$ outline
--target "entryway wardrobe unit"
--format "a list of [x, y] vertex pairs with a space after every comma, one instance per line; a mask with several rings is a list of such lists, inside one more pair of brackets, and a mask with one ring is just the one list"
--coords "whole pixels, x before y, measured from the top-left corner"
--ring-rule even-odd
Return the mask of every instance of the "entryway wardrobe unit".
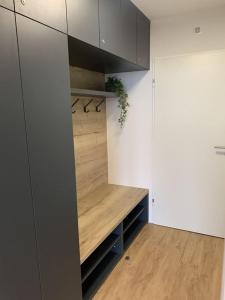
[[[0, 298], [6, 300], [66, 300], [82, 300], [81, 267], [79, 244], [75, 168], [71, 104], [71, 94], [69, 65], [80, 67], [104, 73], [143, 70], [149, 69], [149, 51], [150, 21], [128, 0], [81, 0], [39, 0], [0, 0], [0, 126], [1, 142], [0, 174], [1, 180], [0, 199], [0, 232], [1, 236], [0, 259]], [[132, 207], [139, 204], [136, 200]], [[141, 207], [137, 210], [140, 216]]]

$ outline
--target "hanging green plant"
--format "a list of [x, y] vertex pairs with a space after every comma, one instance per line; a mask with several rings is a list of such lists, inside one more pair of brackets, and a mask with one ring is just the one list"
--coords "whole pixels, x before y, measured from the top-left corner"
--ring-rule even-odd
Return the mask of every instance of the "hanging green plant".
[[121, 80], [114, 76], [112, 77], [108, 77], [107, 81], [105, 85], [106, 89], [106, 91], [115, 93], [119, 99], [118, 100], [118, 106], [120, 109], [120, 116], [118, 120], [119, 124], [120, 123], [121, 128], [123, 127], [127, 117], [128, 109], [129, 105], [128, 100], [128, 95]]

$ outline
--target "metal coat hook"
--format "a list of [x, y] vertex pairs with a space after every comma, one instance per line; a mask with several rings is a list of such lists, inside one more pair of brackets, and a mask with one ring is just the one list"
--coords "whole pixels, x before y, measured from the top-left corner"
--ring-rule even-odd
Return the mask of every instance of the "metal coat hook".
[[93, 99], [91, 99], [84, 107], [84, 112], [87, 113], [91, 111], [89, 110], [88, 107], [93, 101]]
[[[72, 106], [72, 110], [75, 106], [79, 101], [81, 99], [77, 98], [77, 100], [73, 102]], [[73, 110], [72, 111], [73, 115], [76, 111], [75, 108], [74, 110]]]
[[103, 99], [96, 107], [96, 112], [101, 112], [101, 109], [100, 108], [103, 103], [104, 103], [105, 99]]

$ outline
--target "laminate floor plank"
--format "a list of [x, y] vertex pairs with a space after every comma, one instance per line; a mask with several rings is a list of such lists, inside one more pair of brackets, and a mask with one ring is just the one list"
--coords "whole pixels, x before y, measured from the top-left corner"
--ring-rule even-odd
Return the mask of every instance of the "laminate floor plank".
[[[134, 242], [127, 251], [119, 263], [107, 279], [94, 298], [94, 300], [220, 300], [224, 245], [224, 240], [219, 238], [212, 237], [179, 230], [148, 224], [143, 229]], [[126, 255], [130, 257], [130, 261], [125, 259]]]

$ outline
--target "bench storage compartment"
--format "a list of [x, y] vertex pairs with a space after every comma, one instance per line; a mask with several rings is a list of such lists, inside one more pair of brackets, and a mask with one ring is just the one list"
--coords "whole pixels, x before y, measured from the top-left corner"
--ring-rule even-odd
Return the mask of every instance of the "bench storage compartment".
[[[96, 219], [96, 224], [91, 224], [88, 228], [92, 233], [89, 238], [95, 238], [97, 243], [96, 236], [100, 236], [99, 230], [104, 231], [104, 239], [98, 241], [97, 247], [92, 246], [92, 251], [89, 251], [89, 255], [83, 252], [81, 248], [81, 268], [83, 299], [91, 299], [108, 275], [113, 269], [124, 253], [143, 227], [148, 221], [148, 194], [145, 192], [140, 200], [135, 199], [131, 191], [142, 192], [131, 188], [111, 186], [112, 187], [107, 187], [107, 191], [110, 189], [114, 195], [114, 200], [110, 195], [110, 201], [107, 197], [100, 201], [98, 195], [100, 195], [100, 191], [94, 195], [98, 199], [96, 203], [101, 209], [101, 212], [103, 216], [107, 216], [107, 220], [101, 220], [100, 215]], [[91, 205], [95, 211], [98, 208], [93, 206], [93, 195], [90, 201], [90, 207], [87, 206], [88, 200], [86, 197], [85, 202], [85, 210], [87, 209], [90, 218], [92, 211]], [[128, 195], [129, 199], [117, 199], [115, 191], [118, 191], [121, 198], [121, 192], [124, 196]], [[111, 230], [106, 235], [105, 226], [109, 227], [110, 223], [112, 227]], [[87, 235], [86, 227], [82, 227], [83, 224], [81, 220], [80, 225]], [[117, 223], [112, 223], [115, 219], [111, 216], [118, 216]], [[107, 214], [102, 211], [103, 206], [107, 207]], [[82, 211], [81, 218], [84, 218], [84, 212]], [[88, 219], [84, 219], [85, 225]], [[80, 240], [82, 243], [82, 235]], [[121, 213], [121, 208], [124, 210]], [[127, 193], [129, 190], [129, 196]], [[129, 203], [130, 205], [125, 205]]]

